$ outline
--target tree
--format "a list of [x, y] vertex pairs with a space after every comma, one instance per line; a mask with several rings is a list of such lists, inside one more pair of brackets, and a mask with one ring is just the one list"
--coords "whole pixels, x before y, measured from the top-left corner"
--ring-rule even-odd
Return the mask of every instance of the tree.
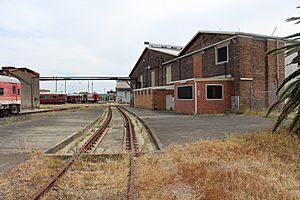
[[[292, 121], [289, 125], [289, 132], [292, 132], [300, 136], [300, 68], [294, 72], [286, 78], [279, 87], [277, 91], [277, 95], [280, 93], [278, 100], [270, 107], [266, 115], [267, 117], [273, 111], [280, 107], [281, 107], [281, 112], [277, 118], [276, 122], [273, 128], [274, 133], [283, 123], [288, 117], [292, 115], [293, 117]], [[300, 33], [296, 33], [283, 38], [288, 41], [288, 44], [283, 47], [272, 50], [266, 54], [271, 54], [275, 55], [284, 52], [286, 57], [296, 53], [297, 54], [293, 59], [290, 64], [300, 63]], [[300, 17], [292, 17], [285, 20], [288, 22], [295, 22], [296, 25], [300, 24]]]

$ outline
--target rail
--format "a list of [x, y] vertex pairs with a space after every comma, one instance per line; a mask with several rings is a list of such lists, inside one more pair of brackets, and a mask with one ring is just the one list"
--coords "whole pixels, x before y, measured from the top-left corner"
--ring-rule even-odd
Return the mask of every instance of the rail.
[[105, 120], [100, 127], [87, 141], [79, 150], [79, 152], [74, 154], [71, 158], [69, 158], [63, 167], [56, 173], [54, 177], [51, 178], [48, 182], [35, 192], [31, 199], [34, 200], [36, 200], [43, 196], [47, 191], [49, 191], [58, 178], [62, 176], [72, 164], [78, 156], [89, 151], [95, 143], [99, 137], [100, 138], [104, 133], [104, 132], [109, 125], [111, 121], [112, 117], [112, 112], [110, 107], [108, 105], [107, 110], [107, 115]]
[[127, 139], [128, 145], [127, 145], [130, 155], [130, 161], [129, 174], [128, 187], [127, 194], [128, 200], [134, 200], [135, 198], [135, 194], [134, 185], [136, 169], [136, 162], [135, 164], [138, 149], [135, 131], [134, 126], [130, 118], [121, 107], [117, 106], [118, 110], [120, 111], [122, 115], [125, 120], [127, 132]]

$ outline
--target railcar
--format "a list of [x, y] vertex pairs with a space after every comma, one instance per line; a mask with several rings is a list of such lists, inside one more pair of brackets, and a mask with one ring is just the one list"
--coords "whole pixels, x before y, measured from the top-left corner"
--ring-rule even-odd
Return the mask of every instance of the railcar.
[[6, 116], [12, 113], [18, 113], [20, 112], [21, 104], [21, 85], [20, 81], [16, 78], [4, 75], [0, 75], [0, 116]]
[[68, 94], [67, 97], [67, 103], [81, 103], [82, 97], [80, 94]]
[[87, 102], [96, 103], [98, 102], [100, 98], [99, 99], [99, 94], [95, 93], [90, 93], [92, 94], [88, 94], [87, 97]]
[[67, 94], [61, 93], [44, 92], [41, 92], [40, 95], [40, 104], [65, 104], [67, 101]]

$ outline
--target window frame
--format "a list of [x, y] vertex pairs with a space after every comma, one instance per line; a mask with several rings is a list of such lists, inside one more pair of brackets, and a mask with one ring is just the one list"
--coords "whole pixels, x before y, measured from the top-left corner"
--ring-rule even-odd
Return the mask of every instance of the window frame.
[[[194, 89], [193, 85], [183, 85], [181, 86], [177, 86], [176, 89], [177, 90], [176, 93], [177, 91], [176, 98], [178, 100], [190, 100], [188, 101], [193, 100], [194, 100]], [[182, 87], [192, 87], [192, 98], [190, 99], [180, 99], [178, 96], [179, 92], [178, 91], [178, 89]]]
[[[224, 84], [206, 84], [205, 86], [206, 100], [210, 101], [210, 100], [214, 101], [219, 100], [224, 100]], [[209, 99], [207, 98], [208, 94], [208, 86], [221, 86], [222, 88], [222, 99]]]
[[172, 65], [168, 65], [166, 68], [166, 84], [170, 84], [172, 81]]
[[141, 88], [145, 87], [144, 86], [144, 79], [143, 75], [144, 74], [140, 75], [139, 80], [141, 84], [140, 87]]
[[4, 96], [5, 92], [5, 90], [6, 89], [2, 88], [0, 88], [0, 92], [1, 90], [2, 89], [2, 92], [4, 93], [0, 93], [0, 96]]
[[155, 69], [151, 71], [151, 87], [157, 86], [156, 85], [156, 76]]
[[[225, 44], [217, 46], [215, 48], [215, 61], [216, 65], [223, 64], [229, 62], [229, 44]], [[226, 47], [227, 53], [227, 59], [224, 61], [218, 62], [218, 49], [224, 48], [225, 47]]]
[[17, 93], [17, 87], [14, 85], [12, 85], [12, 94], [16, 95]]

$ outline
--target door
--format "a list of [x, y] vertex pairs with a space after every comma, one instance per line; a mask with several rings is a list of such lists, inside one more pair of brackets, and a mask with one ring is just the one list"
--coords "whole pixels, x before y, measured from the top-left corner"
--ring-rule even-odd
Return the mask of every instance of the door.
[[174, 97], [171, 95], [166, 95], [166, 110], [169, 111], [174, 111]]

